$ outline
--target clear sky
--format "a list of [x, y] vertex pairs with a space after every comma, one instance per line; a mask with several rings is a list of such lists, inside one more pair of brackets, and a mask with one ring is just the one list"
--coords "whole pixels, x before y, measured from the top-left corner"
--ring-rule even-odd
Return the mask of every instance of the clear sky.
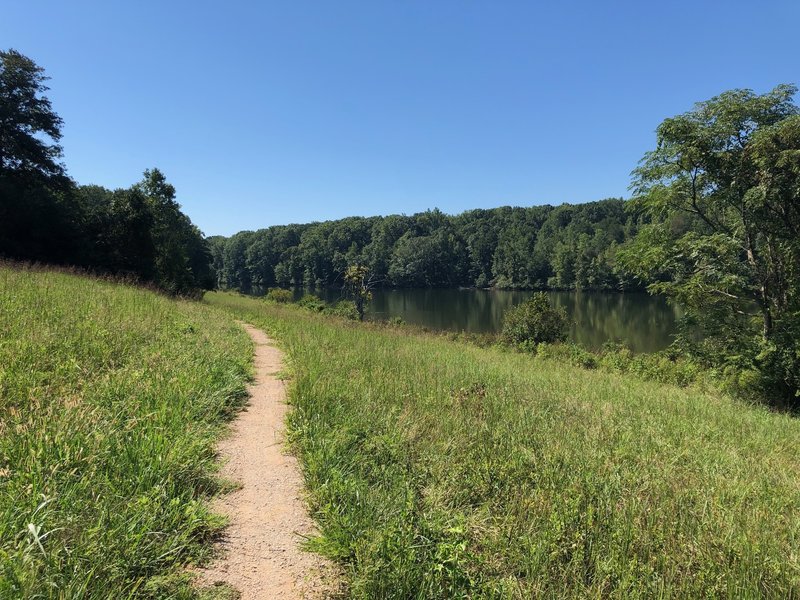
[[779, 83], [800, 83], [800, 1], [613, 1], [410, 0], [160, 1], [0, 0], [0, 48], [14, 48], [36, 61], [51, 76], [49, 97], [65, 122], [63, 143], [68, 171], [77, 182], [124, 188], [140, 179], [143, 169], [157, 166], [177, 188], [182, 207], [208, 236], [273, 225], [360, 215], [411, 213], [435, 207], [452, 214], [471, 208], [587, 201], [628, 194], [629, 173], [654, 142], [654, 130], [660, 121], [726, 89], [743, 86], [763, 93]]

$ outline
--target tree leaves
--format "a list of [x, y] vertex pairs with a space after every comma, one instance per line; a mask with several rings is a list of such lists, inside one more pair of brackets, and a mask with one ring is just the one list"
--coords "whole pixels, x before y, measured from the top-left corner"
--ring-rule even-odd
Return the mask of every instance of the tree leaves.
[[58, 161], [62, 155], [62, 149], [57, 143], [61, 136], [62, 119], [54, 112], [49, 99], [43, 94], [49, 89], [44, 83], [47, 79], [42, 68], [15, 50], [11, 49], [7, 51], [0, 51], [0, 172], [15, 172], [41, 176], [45, 179], [63, 178], [64, 168]]
[[[719, 362], [734, 354], [741, 365], [742, 347], [748, 347], [749, 360], [760, 367], [765, 378], [783, 382], [798, 380], [786, 376], [785, 369], [800, 371], [800, 362], [784, 359], [797, 354], [797, 338], [785, 333], [797, 329], [797, 311], [800, 300], [800, 112], [792, 100], [797, 88], [784, 84], [761, 96], [749, 90], [731, 90], [697, 105], [693, 111], [665, 120], [659, 127], [657, 148], [647, 153], [633, 174], [634, 205], [654, 221], [622, 255], [622, 262], [641, 277], [659, 277], [650, 290], [668, 295], [687, 309], [687, 323], [703, 341], [686, 345], [708, 360], [711, 347]], [[674, 230], [671, 225], [680, 214], [687, 215], [697, 224], [689, 230]], [[756, 354], [757, 343], [742, 341], [748, 335], [756, 341], [759, 335], [776, 352]], [[760, 328], [755, 330], [750, 315], [760, 314]], [[763, 361], [766, 356], [781, 355], [781, 360]], [[794, 396], [796, 389], [784, 387], [783, 392]], [[684, 340], [698, 337], [685, 330]]]

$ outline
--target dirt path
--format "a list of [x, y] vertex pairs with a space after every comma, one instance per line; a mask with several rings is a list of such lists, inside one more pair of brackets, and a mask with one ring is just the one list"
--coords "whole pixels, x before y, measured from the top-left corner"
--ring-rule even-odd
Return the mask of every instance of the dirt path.
[[250, 388], [250, 403], [232, 424], [231, 435], [219, 444], [219, 451], [226, 463], [221, 474], [241, 484], [241, 488], [220, 498], [214, 508], [230, 517], [221, 545], [222, 556], [199, 574], [200, 585], [205, 586], [227, 583], [241, 592], [241, 599], [276, 599], [327, 598], [333, 594], [334, 568], [320, 557], [300, 549], [303, 537], [314, 534], [314, 526], [306, 512], [302, 496], [302, 478], [296, 458], [283, 453], [284, 420], [287, 409], [284, 385], [275, 375], [283, 366], [281, 353], [262, 331], [245, 324], [246, 330], [256, 344], [255, 361], [255, 381]]

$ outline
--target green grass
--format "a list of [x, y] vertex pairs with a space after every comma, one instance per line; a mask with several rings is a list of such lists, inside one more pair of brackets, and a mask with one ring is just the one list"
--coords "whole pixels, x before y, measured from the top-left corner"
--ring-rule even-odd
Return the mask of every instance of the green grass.
[[796, 418], [689, 388], [679, 388], [615, 373], [582, 369], [495, 348], [485, 349], [398, 329], [355, 323], [227, 294], [209, 294], [206, 301], [271, 332], [289, 354], [291, 438], [301, 457], [313, 513], [323, 532], [311, 545], [345, 565], [353, 598], [800, 598], [800, 423]]
[[62, 273], [0, 266], [0, 598], [180, 598], [192, 595], [183, 566], [203, 558], [222, 521], [210, 513], [204, 499], [217, 489], [213, 445], [225, 419], [241, 404], [252, 354], [250, 339], [229, 317], [202, 304], [172, 300], [144, 290]]

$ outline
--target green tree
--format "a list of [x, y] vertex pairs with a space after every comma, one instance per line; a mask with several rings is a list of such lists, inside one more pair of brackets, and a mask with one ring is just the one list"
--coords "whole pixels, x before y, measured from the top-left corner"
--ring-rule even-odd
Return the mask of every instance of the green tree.
[[215, 288], [221, 288], [225, 287], [223, 279], [224, 265], [224, 259], [223, 255], [227, 239], [223, 236], [216, 236], [211, 236], [206, 239], [211, 257], [211, 270]]
[[200, 231], [182, 211], [176, 200], [176, 190], [159, 169], [144, 170], [144, 179], [133, 187], [133, 191], [141, 194], [148, 200], [153, 217], [152, 238], [155, 254], [155, 279], [159, 286], [171, 292], [183, 293], [199, 288], [210, 287], [213, 283], [211, 279], [211, 253]]
[[386, 279], [388, 276], [393, 250], [397, 242], [410, 227], [411, 217], [396, 215], [391, 215], [376, 220], [370, 233], [370, 241], [363, 249], [363, 262], [377, 278]]
[[528, 346], [532, 344], [557, 342], [566, 340], [567, 334], [568, 321], [565, 309], [553, 307], [544, 292], [537, 292], [530, 299], [507, 310], [503, 317], [502, 338], [506, 343], [518, 346]]
[[360, 321], [363, 321], [366, 306], [372, 298], [372, 291], [376, 284], [374, 277], [372, 277], [367, 267], [360, 265], [351, 265], [346, 270], [344, 275], [345, 287], [345, 291], [352, 301]]
[[[694, 347], [737, 370], [753, 369], [786, 393], [797, 394], [800, 351], [797, 340], [800, 244], [800, 128], [797, 106], [792, 102], [796, 87], [784, 84], [761, 96], [749, 90], [732, 90], [697, 105], [692, 111], [666, 120], [657, 129], [657, 149], [647, 153], [633, 174], [634, 205], [654, 221], [625, 252], [623, 260], [646, 279], [658, 272], [667, 279], [650, 285], [652, 291], [669, 295], [686, 307], [688, 324], [702, 333], [703, 341], [695, 345], [688, 334], [682, 339], [687, 347]], [[689, 215], [699, 225], [688, 230], [674, 227], [677, 214]]]
[[499, 235], [493, 258], [493, 271], [497, 284], [501, 287], [517, 287], [522, 288], [531, 287], [532, 281], [530, 262], [534, 255], [534, 248], [536, 240], [537, 229], [531, 227], [526, 223], [524, 211], [516, 210], [516, 216], [512, 218]]
[[69, 262], [78, 251], [74, 229], [80, 219], [71, 191], [72, 183], [66, 176], [61, 162], [62, 150], [59, 144], [63, 122], [53, 109], [49, 99], [44, 94], [48, 89], [44, 70], [14, 49], [0, 52], [0, 253], [18, 258], [57, 262]]
[[[244, 293], [250, 293], [252, 289], [252, 275], [247, 266], [247, 250], [254, 236], [254, 231], [242, 231], [227, 239], [222, 252], [222, 259], [223, 267], [218, 279], [224, 288], [231, 289], [236, 289]], [[278, 277], [278, 283], [282, 286], [285, 282]], [[276, 277], [279, 271], [276, 267]]]
[[15, 50], [11, 49], [7, 51], [0, 51], [0, 171], [35, 173], [48, 178], [64, 177], [64, 169], [59, 160], [62, 156], [62, 149], [58, 142], [61, 137], [62, 119], [54, 112], [50, 101], [44, 94], [49, 88], [44, 84], [49, 78], [44, 75], [44, 70], [32, 61]]

